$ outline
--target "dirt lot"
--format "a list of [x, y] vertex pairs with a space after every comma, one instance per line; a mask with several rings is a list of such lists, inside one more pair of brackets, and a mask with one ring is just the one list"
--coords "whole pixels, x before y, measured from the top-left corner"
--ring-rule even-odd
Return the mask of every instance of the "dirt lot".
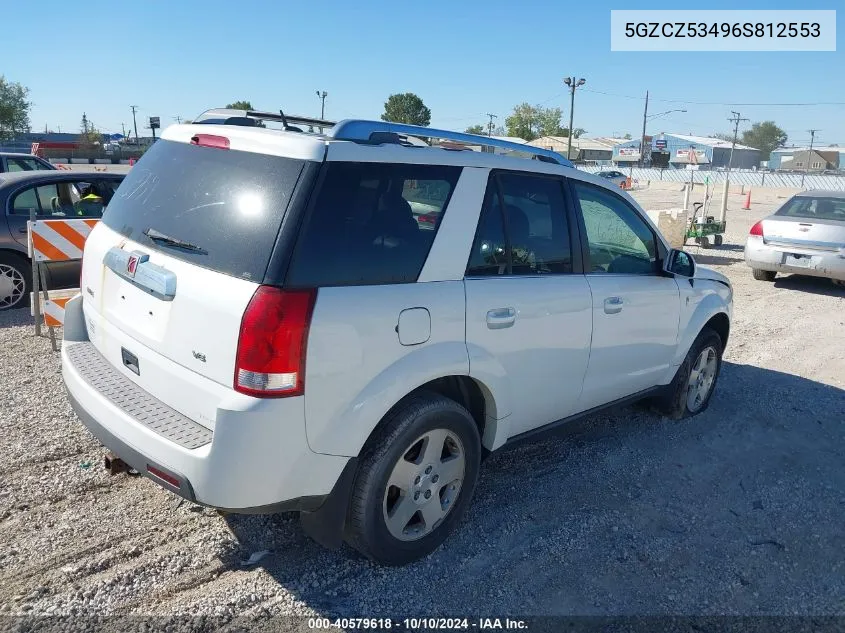
[[[45, 339], [35, 339], [25, 310], [0, 315], [0, 612], [42, 614], [204, 614], [221, 616], [283, 614], [398, 615], [589, 614], [845, 614], [845, 292], [822, 280], [781, 277], [773, 284], [754, 281], [741, 258], [747, 228], [782, 200], [755, 191], [752, 211], [740, 211], [742, 196], [732, 195], [726, 244], [717, 250], [690, 249], [700, 261], [728, 274], [735, 286], [735, 319], [719, 386], [709, 411], [689, 421], [673, 423], [634, 407], [591, 418], [554, 439], [496, 455], [486, 463], [473, 506], [458, 533], [428, 559], [403, 569], [379, 569], [346, 550], [326, 552], [304, 536], [294, 516], [227, 517], [182, 502], [145, 479], [107, 475], [101, 466], [103, 451], [77, 422], [62, 392], [58, 359]], [[645, 208], [681, 206], [680, 191], [636, 191]], [[252, 552], [272, 551], [252, 567], [241, 564]]]

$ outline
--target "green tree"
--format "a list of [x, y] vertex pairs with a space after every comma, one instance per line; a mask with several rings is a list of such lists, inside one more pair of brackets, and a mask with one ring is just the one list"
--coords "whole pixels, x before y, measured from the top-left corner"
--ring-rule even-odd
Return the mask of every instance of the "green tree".
[[0, 139], [10, 138], [19, 132], [27, 132], [30, 128], [29, 112], [31, 105], [27, 98], [30, 91], [19, 83], [7, 81], [4, 76], [0, 74]]
[[80, 126], [80, 142], [88, 144], [98, 144], [102, 142], [102, 134], [87, 117], [87, 116], [84, 112], [83, 115]]
[[771, 152], [779, 147], [784, 146], [787, 141], [788, 137], [785, 131], [780, 128], [772, 121], [765, 121], [752, 124], [751, 130], [745, 130], [742, 134], [741, 143], [761, 150], [761, 160], [768, 160]]
[[629, 133], [624, 133], [626, 134], [622, 137], [627, 140], [631, 140], [632, 139], [632, 135]]
[[478, 124], [477, 125], [473, 125], [469, 127], [465, 130], [465, 133], [470, 134], [486, 134], [485, 126]]
[[431, 111], [424, 103], [420, 97], [413, 93], [398, 93], [390, 95], [384, 105], [384, 112], [381, 116], [382, 120], [392, 122], [423, 126], [429, 126], [431, 117]]
[[236, 101], [227, 105], [226, 108], [232, 109], [245, 110], [252, 110], [254, 109], [250, 101], [239, 100], [241, 101]]
[[514, 107], [513, 113], [505, 121], [508, 136], [514, 136], [530, 141], [542, 136], [568, 136], [568, 130], [561, 126], [562, 112], [560, 108], [544, 108], [539, 105], [533, 106], [525, 102]]
[[[573, 137], [576, 139], [580, 138], [583, 134], [586, 134], [586, 130], [582, 128], [575, 128], [573, 132]], [[568, 135], [568, 130], [563, 131], [567, 133], [563, 135], [565, 136]]]

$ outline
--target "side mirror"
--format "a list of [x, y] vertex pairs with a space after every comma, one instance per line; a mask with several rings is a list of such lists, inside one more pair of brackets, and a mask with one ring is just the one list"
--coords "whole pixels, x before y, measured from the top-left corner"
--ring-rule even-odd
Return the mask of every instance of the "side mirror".
[[664, 272], [676, 276], [680, 276], [688, 278], [692, 278], [695, 273], [695, 263], [692, 255], [682, 250], [675, 249], [671, 249], [668, 254], [664, 262]]

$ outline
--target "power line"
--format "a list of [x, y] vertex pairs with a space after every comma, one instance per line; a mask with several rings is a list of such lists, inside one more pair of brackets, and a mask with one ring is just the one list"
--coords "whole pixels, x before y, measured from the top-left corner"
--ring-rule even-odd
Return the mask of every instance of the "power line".
[[[675, 99], [660, 99], [650, 98], [651, 101], [667, 103], [675, 103], [695, 105], [734, 106], [768, 106], [787, 107], [798, 106], [802, 107], [815, 106], [840, 106], [845, 105], [845, 102], [788, 102], [774, 103], [752, 102], [717, 102], [695, 101]], [[590, 89], [583, 89], [584, 91], [607, 96], [611, 96], [636, 100], [644, 100], [643, 96], [626, 95]]]

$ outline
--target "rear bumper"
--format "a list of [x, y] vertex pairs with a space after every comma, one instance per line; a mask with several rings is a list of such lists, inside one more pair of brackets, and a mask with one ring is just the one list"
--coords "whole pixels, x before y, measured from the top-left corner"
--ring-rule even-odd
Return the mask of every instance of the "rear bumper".
[[[137, 419], [106, 392], [97, 389], [85, 376], [91, 377], [90, 371], [83, 372], [73, 361], [79, 355], [67, 353], [73, 345], [89, 345], [82, 318], [82, 297], [77, 297], [65, 306], [65, 338], [62, 348], [62, 372], [69, 399], [80, 420], [99, 441], [134, 469], [172, 492], [196, 503], [236, 513], [267, 513], [297, 510], [311, 512], [317, 510], [331, 493], [350, 458], [318, 454], [310, 450], [305, 437], [304, 408], [301, 398], [270, 400], [235, 398], [218, 406], [214, 431], [209, 441], [195, 449], [180, 443], [149, 421]], [[122, 379], [131, 382], [126, 370], [119, 368]]]
[[[804, 249], [795, 249], [791, 250], [787, 247], [765, 244], [760, 237], [749, 237], [746, 243], [744, 254], [745, 261], [751, 268], [775, 272], [788, 273], [841, 280], [845, 280], [845, 258], [840, 253], [831, 251], [815, 251]], [[790, 254], [798, 254], [802, 255], [799, 261], [803, 264], [806, 260], [806, 265], [798, 265], [789, 258]]]

